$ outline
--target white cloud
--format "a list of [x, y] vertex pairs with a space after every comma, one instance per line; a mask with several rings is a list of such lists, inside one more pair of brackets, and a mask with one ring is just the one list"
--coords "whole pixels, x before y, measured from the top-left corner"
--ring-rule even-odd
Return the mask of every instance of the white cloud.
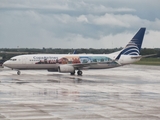
[[88, 20], [85, 15], [82, 15], [78, 17], [77, 20], [79, 22], [86, 22], [87, 24]]
[[[103, 25], [106, 24], [104, 25], [118, 26], [125, 27], [129, 27], [130, 25], [121, 20], [121, 17], [122, 19], [124, 15], [118, 16], [120, 15], [107, 14], [107, 12], [104, 16], [98, 17], [93, 20], [94, 23], [99, 25]], [[119, 17], [120, 19], [118, 19]]]
[[122, 8], [115, 8], [102, 5], [97, 5], [99, 6], [95, 5], [93, 5], [89, 7], [89, 10], [95, 13], [107, 13], [105, 12], [111, 13], [124, 12], [134, 12], [137, 10], [130, 8], [124, 8], [126, 7]]
[[[100, 48], [123, 47], [131, 39], [136, 31], [141, 27], [146, 27], [148, 32], [148, 33], [145, 37], [144, 47], [160, 47], [160, 42], [158, 41], [160, 28], [160, 15], [155, 12], [160, 10], [157, 6], [158, 2], [155, 0], [151, 1], [157, 4], [151, 4], [151, 2], [146, 2], [142, 8], [141, 4], [137, 4], [137, 0], [136, 1], [126, 2], [126, 0], [118, 1], [117, 2], [102, 0], [97, 1], [89, 0], [85, 1], [81, 0], [77, 1], [73, 0], [33, 0], [28, 0], [24, 1], [20, 0], [12, 1], [14, 0], [6, 0], [4, 1], [0, 1], [0, 14], [1, 18], [0, 23], [0, 38], [1, 42], [0, 47], [13, 47], [17, 46], [24, 47], [53, 47], [78, 48], [85, 47]], [[152, 39], [152, 42], [149, 40]]]
[[55, 9], [60, 10], [74, 10], [68, 6], [67, 0], [60, 0], [59, 2], [52, 0], [54, 1], [47, 0], [43, 1], [45, 0], [33, 0], [35, 1], [29, 0], [25, 1], [17, 0], [15, 1], [11, 0], [7, 0], [2, 2], [1, 1], [0, 8], [6, 9], [19, 10], [28, 10], [33, 9], [31, 10], [35, 9], [33, 10], [38, 9], [44, 10], [46, 9], [51, 10], [49, 9], [57, 10]]
[[147, 35], [146, 33], [146, 36], [144, 38], [144, 42], [142, 46], [142, 47], [147, 48], [160, 48], [160, 39], [159, 41], [160, 37], [160, 31], [156, 31], [158, 30], [154, 31], [156, 30], [149, 30]]

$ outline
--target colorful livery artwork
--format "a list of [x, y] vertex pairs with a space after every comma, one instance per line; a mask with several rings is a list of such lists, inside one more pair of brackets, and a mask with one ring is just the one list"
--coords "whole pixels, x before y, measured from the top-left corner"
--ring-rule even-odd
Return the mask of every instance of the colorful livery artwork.
[[[66, 56], [61, 58], [55, 57], [53, 58], [49, 57], [45, 57], [43, 60], [43, 57], [37, 62], [34, 64], [73, 64], [82, 63], [86, 63], [101, 62], [110, 62], [113, 60], [109, 58], [104, 56]], [[115, 61], [114, 63], [116, 63]]]

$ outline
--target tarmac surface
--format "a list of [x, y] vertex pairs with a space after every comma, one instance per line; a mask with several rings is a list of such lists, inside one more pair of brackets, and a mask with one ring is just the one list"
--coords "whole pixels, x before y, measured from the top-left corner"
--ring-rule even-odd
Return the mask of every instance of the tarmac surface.
[[6, 69], [0, 69], [0, 120], [160, 120], [160, 66], [149, 66], [131, 65], [127, 65], [122, 67], [110, 69], [100, 70], [93, 70], [83, 71], [83, 76], [70, 76], [69, 74], [53, 73], [48, 72], [44, 70], [36, 70], [38, 71], [29, 70], [21, 71], [22, 75], [18, 76], [15, 71]]

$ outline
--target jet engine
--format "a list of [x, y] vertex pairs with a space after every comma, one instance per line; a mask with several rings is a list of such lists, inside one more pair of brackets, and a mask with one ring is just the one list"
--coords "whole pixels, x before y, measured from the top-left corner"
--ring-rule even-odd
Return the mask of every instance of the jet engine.
[[61, 65], [58, 67], [58, 71], [62, 73], [74, 73], [75, 71], [74, 67], [69, 65]]

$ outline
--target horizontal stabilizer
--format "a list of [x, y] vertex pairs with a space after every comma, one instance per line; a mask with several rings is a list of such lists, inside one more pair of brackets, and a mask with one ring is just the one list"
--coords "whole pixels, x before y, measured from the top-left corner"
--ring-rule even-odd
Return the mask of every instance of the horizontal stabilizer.
[[130, 57], [134, 59], [135, 57], [135, 59], [140, 58], [144, 58], [154, 56], [158, 54], [152, 54], [148, 55], [145, 55], [141, 56], [143, 55], [135, 56]]
[[142, 58], [142, 56], [140, 55], [138, 56], [133, 56], [130, 58], [135, 59]]
[[154, 56], [158, 55], [156, 54], [152, 54], [148, 55], [143, 55], [142, 58]]

